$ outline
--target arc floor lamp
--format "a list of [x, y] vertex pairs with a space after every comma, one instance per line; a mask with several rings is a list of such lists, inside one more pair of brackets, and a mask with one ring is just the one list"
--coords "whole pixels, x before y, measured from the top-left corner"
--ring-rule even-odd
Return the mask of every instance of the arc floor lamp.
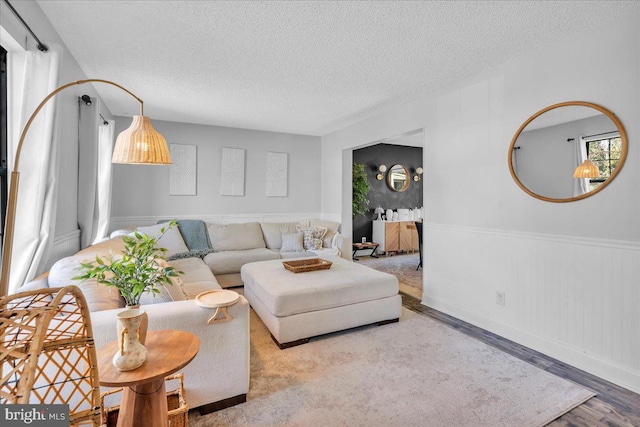
[[103, 83], [112, 85], [126, 92], [138, 101], [140, 105], [140, 116], [134, 116], [130, 127], [118, 135], [116, 142], [112, 159], [112, 163], [151, 165], [165, 165], [172, 164], [167, 144], [163, 136], [154, 129], [149, 118], [144, 116], [143, 101], [127, 89], [111, 81], [99, 79], [87, 79], [72, 82], [59, 87], [46, 96], [31, 115], [22, 132], [17, 146], [13, 170], [11, 174], [11, 182], [8, 195], [6, 221], [3, 246], [2, 265], [0, 280], [0, 297], [8, 294], [17, 200], [19, 179], [19, 167], [20, 155], [23, 143], [30, 127], [35, 118], [47, 102], [57, 94], [70, 87], [90, 83]]

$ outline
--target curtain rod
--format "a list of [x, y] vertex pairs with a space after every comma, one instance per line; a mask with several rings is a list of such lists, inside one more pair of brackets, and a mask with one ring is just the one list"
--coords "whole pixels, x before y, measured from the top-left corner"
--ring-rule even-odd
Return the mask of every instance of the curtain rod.
[[617, 130], [612, 130], [614, 131], [605, 132], [591, 135], [587, 135], [582, 137], [583, 139], [588, 138], [594, 137], [597, 136], [606, 135], [615, 133], [619, 134], [619, 131]]
[[40, 40], [31, 29], [29, 26], [15, 9], [9, 2], [8, 0], [3, 0], [9, 8], [18, 19], [25, 28], [37, 42], [37, 47], [40, 51], [44, 52], [48, 51], [48, 47], [40, 41]]

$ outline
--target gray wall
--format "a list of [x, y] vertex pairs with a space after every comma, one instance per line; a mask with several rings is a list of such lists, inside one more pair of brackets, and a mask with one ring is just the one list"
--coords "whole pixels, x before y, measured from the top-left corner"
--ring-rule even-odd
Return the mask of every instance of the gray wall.
[[[164, 136], [168, 143], [197, 145], [197, 196], [169, 196], [169, 166], [148, 166], [114, 165], [113, 174], [112, 217], [116, 223], [121, 225], [128, 220], [138, 217], [179, 216], [203, 216], [257, 214], [319, 213], [321, 180], [320, 163], [320, 137], [201, 125], [152, 120], [153, 126]], [[220, 196], [221, 149], [224, 147], [245, 149], [245, 196]], [[266, 197], [266, 159], [268, 151], [289, 153], [288, 197]], [[116, 134], [128, 127], [131, 121], [129, 117], [116, 117]]]

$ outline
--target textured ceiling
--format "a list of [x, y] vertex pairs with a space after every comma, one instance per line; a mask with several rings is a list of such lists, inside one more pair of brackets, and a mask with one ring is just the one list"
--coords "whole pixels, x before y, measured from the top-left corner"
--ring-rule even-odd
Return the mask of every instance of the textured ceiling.
[[[391, 107], [448, 86], [481, 71], [570, 36], [587, 28], [618, 19], [639, 8], [639, 2], [581, 1], [412, 2], [408, 1], [377, 2], [319, 1], [276, 2], [204, 1], [73, 1], [39, 0], [39, 4], [88, 77], [109, 79], [125, 86], [145, 101], [145, 113], [155, 119], [314, 135], [323, 135]], [[136, 103], [116, 93], [112, 88], [95, 86], [115, 115], [135, 114]]]

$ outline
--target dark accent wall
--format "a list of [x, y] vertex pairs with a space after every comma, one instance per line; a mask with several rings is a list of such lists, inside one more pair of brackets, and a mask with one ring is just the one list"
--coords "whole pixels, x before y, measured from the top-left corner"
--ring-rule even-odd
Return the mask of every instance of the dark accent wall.
[[[368, 197], [369, 201], [369, 212], [366, 216], [358, 215], [353, 220], [353, 242], [360, 242], [363, 237], [367, 237], [367, 241], [372, 241], [372, 220], [378, 216], [374, 214], [374, 209], [381, 205], [383, 209], [414, 208], [423, 206], [423, 180], [413, 181], [415, 170], [418, 166], [423, 166], [423, 149], [419, 147], [412, 147], [388, 144], [379, 144], [353, 151], [353, 162], [365, 164], [365, 168], [370, 186]], [[395, 192], [388, 188], [385, 171], [383, 179], [379, 181], [376, 179], [377, 169], [380, 164], [385, 164], [389, 170], [392, 165], [399, 164], [403, 165], [410, 171], [411, 179], [408, 189], [403, 192]]]

